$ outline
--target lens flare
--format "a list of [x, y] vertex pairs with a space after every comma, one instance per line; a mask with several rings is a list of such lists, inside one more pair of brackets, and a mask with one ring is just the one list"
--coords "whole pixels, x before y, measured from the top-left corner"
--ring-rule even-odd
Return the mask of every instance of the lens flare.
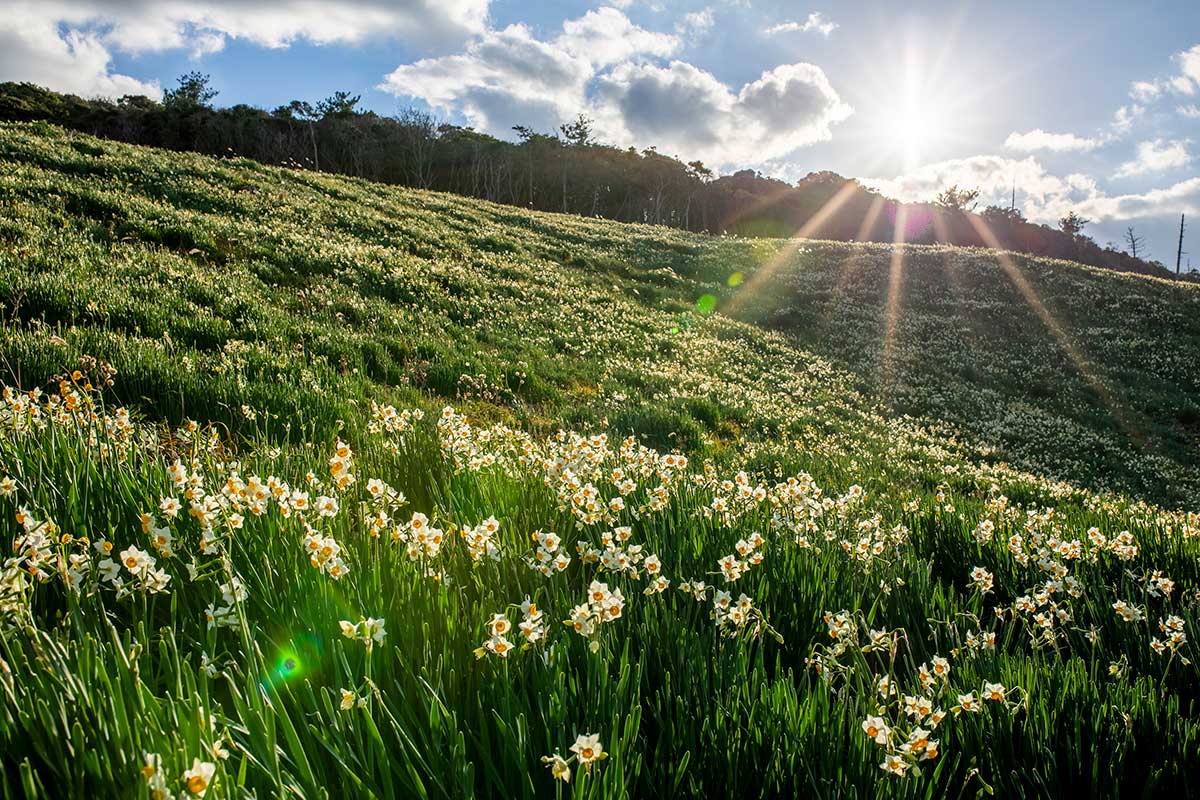
[[320, 642], [312, 636], [303, 635], [295, 637], [290, 637], [278, 646], [272, 666], [263, 679], [263, 684], [277, 685], [291, 683], [309, 676], [315, 670], [319, 669], [320, 657]]
[[273, 679], [277, 681], [289, 681], [303, 674], [303, 662], [299, 655], [293, 649], [289, 648], [281, 651], [278, 655], [275, 668], [272, 673]]

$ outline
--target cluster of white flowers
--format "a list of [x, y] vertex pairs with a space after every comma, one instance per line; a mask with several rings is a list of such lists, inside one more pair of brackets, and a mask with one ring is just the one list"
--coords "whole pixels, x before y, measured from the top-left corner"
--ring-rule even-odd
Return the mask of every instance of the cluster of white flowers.
[[735, 544], [735, 552], [722, 557], [717, 564], [718, 569], [727, 583], [735, 582], [749, 569], [762, 563], [764, 556], [762, 549], [766, 541], [757, 531], [747, 538], [741, 539]]
[[526, 561], [530, 567], [546, 576], [565, 571], [573, 559], [562, 550], [562, 539], [555, 532], [544, 532], [539, 530], [530, 535], [536, 546], [535, 554]]
[[343, 636], [361, 642], [366, 648], [369, 653], [375, 644], [382, 643], [386, 636], [385, 621], [381, 618], [368, 618], [363, 618], [357, 623], [353, 623], [347, 620], [340, 620], [339, 625]]
[[574, 607], [565, 623], [581, 636], [588, 637], [593, 635], [601, 624], [614, 621], [622, 616], [626, 601], [620, 588], [611, 589], [607, 583], [592, 581], [588, 588], [588, 597], [586, 601]]
[[497, 535], [501, 525], [492, 515], [472, 528], [463, 525], [461, 536], [466, 543], [471, 558], [474, 562], [479, 562], [486, 558], [496, 561], [500, 560], [501, 554]]
[[222, 627], [236, 627], [239, 623], [237, 612], [238, 608], [248, 597], [248, 593], [241, 580], [237, 576], [233, 576], [228, 582], [218, 587], [221, 594], [221, 605], [211, 604], [206, 608], [205, 615], [209, 628]]

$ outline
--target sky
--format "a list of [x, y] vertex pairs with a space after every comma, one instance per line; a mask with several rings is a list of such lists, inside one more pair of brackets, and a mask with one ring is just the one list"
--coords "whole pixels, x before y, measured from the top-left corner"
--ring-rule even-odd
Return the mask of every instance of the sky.
[[443, 119], [511, 139], [513, 124], [548, 132], [584, 112], [602, 141], [700, 160], [723, 174], [747, 168], [791, 182], [814, 170], [833, 170], [903, 200], [929, 200], [949, 184], [980, 188], [983, 204], [1016, 202], [1029, 219], [1052, 224], [1071, 209], [1093, 221], [1085, 230], [1099, 242], [1119, 245], [1131, 224], [1144, 239], [1142, 254], [1174, 266], [1180, 213], [1195, 219], [1190, 247], [1200, 268], [1200, 3], [1191, 0], [1126, 2], [943, 1], [798, 3], [763, 0], [107, 0], [0, 0], [0, 80], [25, 80], [89, 97], [140, 93], [156, 97], [186, 71], [211, 74], [219, 105], [246, 103], [269, 109], [295, 99], [317, 100], [343, 89], [362, 96], [362, 105], [384, 115], [415, 105]]

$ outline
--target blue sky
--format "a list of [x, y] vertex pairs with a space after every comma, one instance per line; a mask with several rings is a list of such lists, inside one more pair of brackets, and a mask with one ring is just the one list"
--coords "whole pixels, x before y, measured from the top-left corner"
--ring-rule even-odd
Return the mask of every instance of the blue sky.
[[222, 104], [247, 103], [269, 108], [295, 98], [315, 100], [341, 89], [363, 94], [363, 105], [387, 115], [408, 104], [427, 108], [443, 119], [505, 136], [516, 122], [547, 130], [583, 111], [591, 116], [602, 139], [704, 161], [723, 172], [748, 167], [789, 180], [821, 168], [853, 176], [903, 199], [928, 199], [949, 183], [981, 187], [988, 202], [1006, 198], [1015, 182], [1020, 206], [1031, 219], [1051, 222], [1071, 208], [1096, 221], [1087, 229], [1099, 242], [1117, 241], [1130, 223], [1145, 235], [1148, 255], [1173, 265], [1179, 212], [1196, 216], [1196, 264], [1200, 259], [1200, 2], [908, 2], [790, 3], [761, 0], [637, 0], [525, 2], [514, 0], [131, 0], [8, 0], [12, 12], [0, 17], [0, 80], [30, 80], [88, 96], [159, 92], [186, 70], [210, 72]]

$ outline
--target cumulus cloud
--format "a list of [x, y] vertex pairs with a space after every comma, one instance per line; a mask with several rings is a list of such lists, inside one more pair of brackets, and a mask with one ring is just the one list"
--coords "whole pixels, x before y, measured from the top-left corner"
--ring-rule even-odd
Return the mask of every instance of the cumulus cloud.
[[29, 81], [62, 91], [89, 97], [94, 96], [117, 97], [128, 94], [139, 94], [159, 98], [163, 92], [157, 82], [144, 82], [130, 76], [113, 73], [111, 69], [111, 55], [105, 45], [95, 34], [70, 30], [60, 33], [53, 21], [28, 18], [0, 21], [0, 80]]
[[766, 29], [765, 33], [769, 35], [794, 32], [816, 32], [828, 38], [838, 27], [838, 24], [824, 17], [821, 12], [811, 12], [803, 22], [789, 21], [777, 24]]
[[1155, 189], [1139, 194], [1127, 194], [1112, 196], [1099, 193], [1082, 204], [1083, 214], [1098, 221], [1134, 219], [1186, 213], [1193, 216], [1200, 213], [1200, 177], [1193, 177], [1176, 183], [1166, 188]]
[[1015, 183], [1021, 194], [1038, 203], [1086, 187], [1086, 179], [1078, 174], [1065, 179], [1051, 175], [1035, 157], [1016, 159], [995, 155], [981, 155], [926, 164], [908, 173], [889, 179], [863, 179], [863, 183], [877, 189], [886, 195], [907, 202], [931, 201], [940, 191], [951, 185], [978, 188], [984, 202], [1008, 197]]
[[1053, 224], [1071, 209], [1096, 222], [1150, 218], [1181, 213], [1200, 214], [1200, 178], [1190, 178], [1165, 187], [1141, 193], [1110, 195], [1102, 189], [1093, 178], [1078, 173], [1061, 176], [1051, 174], [1033, 155], [1019, 160], [989, 154], [928, 164], [908, 174], [886, 179], [863, 179], [863, 183], [889, 196], [908, 202], [929, 201], [948, 185], [980, 188], [982, 202], [1006, 205], [1015, 184], [1024, 214], [1032, 221]]
[[546, 132], [587, 109], [586, 89], [597, 71], [638, 55], [667, 57], [681, 45], [674, 35], [651, 32], [635, 25], [616, 8], [604, 7], [563, 23], [561, 34], [551, 41], [539, 41], [528, 26], [518, 23], [497, 31], [488, 31], [471, 42], [463, 53], [422, 60], [397, 67], [379, 87], [395, 95], [419, 97], [443, 113], [461, 113], [474, 127], [500, 136], [509, 135], [514, 124], [524, 124]]
[[637, 55], [666, 57], [676, 51], [681, 44], [677, 36], [649, 31], [634, 24], [621, 12], [609, 6], [587, 12], [583, 17], [562, 22], [563, 32], [552, 46], [565, 52], [585, 58], [596, 67], [611, 65]]
[[1175, 74], [1148, 80], [1135, 81], [1131, 84], [1129, 93], [1131, 98], [1139, 103], [1151, 102], [1165, 95], [1192, 96], [1200, 92], [1200, 43], [1185, 51], [1175, 54], [1172, 59], [1179, 68]]
[[716, 21], [711, 8], [706, 8], [699, 11], [687, 13], [680, 22], [676, 24], [676, 29], [680, 34], [690, 38], [696, 38], [710, 31]]
[[476, 128], [499, 135], [508, 135], [513, 124], [526, 124], [542, 130], [550, 130], [582, 109], [584, 89], [595, 68], [587, 56], [571, 52], [556, 44], [538, 41], [527, 26], [517, 24], [486, 34], [471, 44], [464, 53], [422, 60], [398, 67], [386, 77], [380, 88], [395, 95], [419, 97], [443, 113], [460, 112]]
[[561, 35], [547, 41], [538, 40], [526, 26], [517, 25], [486, 33], [471, 42], [462, 53], [401, 65], [388, 76], [380, 87], [394, 94], [421, 98], [443, 113], [461, 113], [472, 126], [499, 136], [509, 135], [512, 125], [520, 123], [546, 131], [582, 112], [593, 118], [598, 136], [620, 146], [656, 146], [663, 152], [701, 159], [717, 166], [776, 157], [831, 135], [831, 126], [851, 113], [820, 68], [810, 64], [783, 64], [735, 90], [708, 72], [678, 59], [661, 64], [682, 45], [678, 36], [640, 29], [615, 8], [605, 7], [564, 23]]
[[1103, 146], [1123, 139], [1131, 130], [1134, 124], [1145, 113], [1145, 106], [1138, 103], [1132, 103], [1118, 108], [1109, 124], [1103, 127], [1091, 136], [1081, 136], [1071, 133], [1052, 133], [1039, 128], [1023, 133], [1012, 131], [1003, 144], [1007, 149], [1023, 152], [1047, 151], [1052, 152], [1089, 152]]
[[678, 60], [666, 66], [626, 63], [599, 79], [595, 102], [598, 120], [604, 120], [610, 136], [619, 143], [655, 144], [662, 150], [719, 164], [742, 163], [774, 158], [831, 136], [831, 125], [845, 118], [850, 113], [819, 68], [809, 64], [781, 65], [734, 92], [708, 72]]
[[1115, 136], [1120, 136], [1128, 133], [1137, 119], [1141, 117], [1144, 112], [1144, 106], [1135, 103], [1127, 106], [1121, 106], [1115, 113], [1110, 126]]
[[424, 42], [455, 42], [484, 30], [489, 0], [331, 0], [319, 4], [308, 0], [137, 0], [48, 0], [41, 2], [18, 0], [7, 3], [0, 21], [0, 80], [30, 81], [78, 94], [111, 96], [127, 93], [161, 94], [158, 85], [111, 72], [112, 53], [117, 50], [133, 54], [185, 49], [196, 55], [222, 50], [228, 39], [241, 39], [265, 47], [283, 47], [300, 38], [319, 44], [359, 41], [376, 36], [397, 36]]
[[1100, 138], [1081, 137], [1070, 133], [1050, 133], [1039, 128], [1025, 133], [1012, 132], [1005, 141], [1006, 148], [1023, 152], [1031, 152], [1039, 150], [1047, 150], [1057, 152], [1082, 151], [1084, 152], [1092, 150], [1104, 143]]
[[1200, 43], [1187, 50], [1179, 54], [1175, 58], [1179, 64], [1181, 74], [1188, 79], [1196, 86], [1200, 86]]
[[1190, 163], [1192, 158], [1188, 151], [1189, 140], [1168, 141], [1160, 139], [1138, 143], [1135, 158], [1120, 165], [1114, 174], [1114, 178], [1132, 177], [1148, 173], [1184, 167]]

